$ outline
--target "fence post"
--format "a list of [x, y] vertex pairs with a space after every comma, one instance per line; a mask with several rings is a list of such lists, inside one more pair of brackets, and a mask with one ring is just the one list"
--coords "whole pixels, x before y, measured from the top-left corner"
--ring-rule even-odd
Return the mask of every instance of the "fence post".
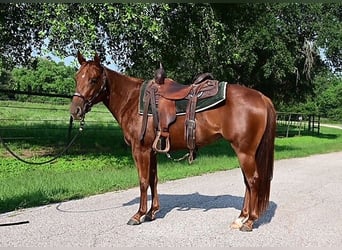
[[320, 115], [318, 115], [318, 136], [320, 133]]
[[311, 132], [311, 124], [312, 116], [310, 113], [308, 121], [308, 131]]
[[288, 124], [286, 133], [286, 137], [288, 137], [289, 129], [291, 121], [291, 114], [290, 112], [288, 120]]
[[71, 134], [73, 123], [73, 118], [70, 114], [69, 125], [68, 132], [68, 136], [66, 145], [68, 145], [71, 139]]
[[299, 129], [298, 135], [299, 135], [300, 137], [301, 133], [302, 122], [303, 118], [301, 114], [298, 118], [299, 122], [298, 130]]

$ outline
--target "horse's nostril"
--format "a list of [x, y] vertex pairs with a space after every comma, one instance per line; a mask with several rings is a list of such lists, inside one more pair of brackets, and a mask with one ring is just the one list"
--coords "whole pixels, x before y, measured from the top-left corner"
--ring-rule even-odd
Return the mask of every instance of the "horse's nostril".
[[79, 107], [77, 107], [76, 110], [76, 114], [79, 116], [83, 115], [82, 114], [82, 109]]
[[76, 106], [78, 107], [71, 108], [71, 112], [70, 112], [72, 116], [75, 120], [79, 120], [82, 117], [83, 113], [82, 108], [80, 106]]

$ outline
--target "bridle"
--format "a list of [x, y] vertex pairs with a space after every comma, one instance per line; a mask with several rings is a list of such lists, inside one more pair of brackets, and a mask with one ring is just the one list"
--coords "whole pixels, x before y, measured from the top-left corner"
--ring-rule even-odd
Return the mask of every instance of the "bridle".
[[83, 99], [84, 103], [84, 114], [88, 113], [91, 109], [91, 108], [94, 104], [93, 102], [103, 93], [107, 91], [107, 76], [105, 68], [102, 65], [102, 76], [103, 74], [102, 80], [102, 84], [100, 90], [94, 95], [91, 98], [87, 99], [86, 100], [85, 96], [78, 92], [75, 92], [72, 97], [76, 97], [75, 96], [80, 98]]

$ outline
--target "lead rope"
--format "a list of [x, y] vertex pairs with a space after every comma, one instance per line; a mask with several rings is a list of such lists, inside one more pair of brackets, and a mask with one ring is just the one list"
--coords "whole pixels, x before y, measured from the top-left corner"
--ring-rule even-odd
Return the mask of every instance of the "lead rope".
[[[53, 158], [46, 161], [40, 162], [34, 162], [28, 161], [22, 158], [12, 151], [4, 141], [0, 135], [0, 140], [5, 149], [14, 157], [18, 160], [27, 164], [36, 165], [41, 165], [49, 163], [56, 160], [56, 159], [60, 157], [71, 147], [75, 140], [76, 140], [83, 130], [85, 122], [84, 121], [84, 117], [80, 122], [80, 127], [77, 134], [73, 137], [63, 151], [62, 151], [54, 157]], [[69, 132], [71, 129], [71, 128], [73, 120], [74, 119], [70, 118]]]
[[[0, 140], [2, 144], [9, 153], [13, 156], [20, 161], [25, 162], [23, 163], [29, 164], [40, 165], [49, 163], [55, 160], [65, 153], [71, 146], [83, 130], [85, 122], [84, 121], [84, 117], [80, 122], [80, 127], [77, 134], [76, 134], [62, 152], [61, 151], [58, 155], [47, 161], [41, 162], [33, 162], [27, 161], [24, 159], [23, 159], [14, 153], [5, 143], [1, 136], [0, 135]], [[7, 223], [0, 223], [0, 227], [13, 226], [17, 225], [26, 224], [30, 222], [27, 220], [24, 221], [15, 222]], [[69, 130], [69, 135], [70, 133], [73, 121], [72, 117], [70, 117]]]
[[[187, 158], [188, 156], [189, 158], [190, 153], [186, 153], [185, 155], [181, 157], [176, 159], [171, 156], [168, 152], [164, 153], [166, 154], [167, 158], [175, 162], [178, 162], [183, 160]], [[191, 164], [191, 162], [188, 163]]]

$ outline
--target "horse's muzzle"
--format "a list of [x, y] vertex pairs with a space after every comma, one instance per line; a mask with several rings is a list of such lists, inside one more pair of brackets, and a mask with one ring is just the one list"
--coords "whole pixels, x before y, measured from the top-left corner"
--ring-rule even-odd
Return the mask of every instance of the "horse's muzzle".
[[85, 104], [83, 100], [81, 99], [73, 98], [73, 100], [70, 107], [70, 113], [74, 120], [82, 120], [84, 117], [86, 112], [85, 111]]
[[84, 112], [83, 112], [81, 107], [77, 106], [79, 107], [74, 108], [70, 110], [70, 113], [74, 120], [81, 120], [84, 116]]

